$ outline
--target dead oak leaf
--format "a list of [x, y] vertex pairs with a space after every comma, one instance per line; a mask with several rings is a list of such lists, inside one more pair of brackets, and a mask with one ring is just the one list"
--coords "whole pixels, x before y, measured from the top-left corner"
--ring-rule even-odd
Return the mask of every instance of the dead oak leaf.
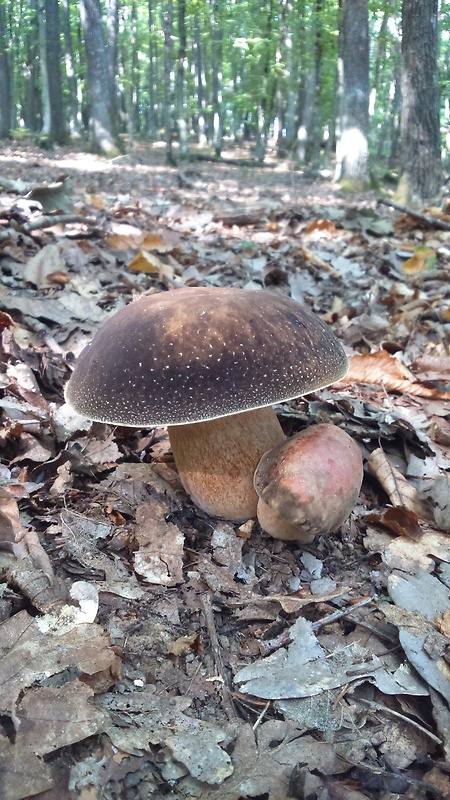
[[83, 623], [60, 635], [54, 630], [41, 630], [40, 625], [44, 617], [34, 619], [26, 611], [22, 611], [0, 625], [0, 711], [7, 715], [15, 714], [15, 704], [20, 694], [32, 685], [70, 668], [76, 668], [80, 673], [90, 677], [101, 673], [108, 676], [110, 685], [114, 682], [119, 670], [119, 660], [110, 645], [109, 639], [100, 626], [93, 623]]
[[385, 350], [379, 351], [362, 355], [355, 355], [350, 358], [349, 369], [344, 380], [348, 382], [382, 385], [386, 390], [402, 393], [408, 393], [412, 395], [437, 399], [450, 399], [450, 392], [428, 386], [418, 380], [410, 370]]
[[364, 521], [381, 526], [395, 533], [417, 539], [421, 537], [422, 533], [417, 516], [415, 512], [403, 507], [392, 507], [380, 514], [369, 514], [364, 517]]
[[223, 800], [239, 800], [244, 797], [268, 796], [269, 800], [283, 800], [290, 795], [289, 788], [289, 780], [295, 766], [300, 762], [324, 774], [332, 774], [339, 769], [339, 758], [333, 745], [318, 741], [307, 735], [302, 737], [300, 730], [288, 723], [276, 720], [270, 720], [259, 727], [255, 732], [249, 724], [241, 727], [233, 751], [233, 763], [234, 771], [215, 792], [210, 790], [208, 797]]
[[174, 586], [182, 582], [183, 552], [184, 538], [182, 533], [174, 524], [167, 521], [168, 506], [156, 498], [152, 498], [147, 502], [139, 505], [136, 511], [136, 517], [135, 538], [138, 544], [139, 548], [134, 557], [134, 569], [137, 574], [149, 583], [167, 586]]

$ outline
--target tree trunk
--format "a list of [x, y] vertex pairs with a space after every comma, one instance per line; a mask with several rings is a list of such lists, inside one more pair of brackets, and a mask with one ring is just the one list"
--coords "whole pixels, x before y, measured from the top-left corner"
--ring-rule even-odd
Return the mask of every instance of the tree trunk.
[[118, 155], [118, 150], [114, 133], [111, 112], [111, 101], [109, 71], [109, 58], [102, 21], [102, 14], [99, 0], [80, 0], [80, 10], [86, 50], [87, 67], [90, 96], [90, 124], [94, 145], [102, 153], [108, 156]]
[[205, 78], [203, 62], [203, 52], [201, 39], [200, 26], [198, 17], [196, 14], [194, 21], [195, 45], [196, 84], [197, 94], [198, 118], [198, 142], [200, 146], [205, 146], [207, 142], [206, 130], [205, 107]]
[[51, 119], [51, 115], [49, 85], [47, 60], [46, 33], [46, 0], [38, 0], [37, 13], [38, 22], [39, 44], [41, 84], [42, 120], [42, 133], [46, 136], [50, 137]]
[[438, 0], [403, 0], [402, 19], [402, 92], [403, 104], [401, 124], [402, 164], [402, 175], [397, 193], [397, 201], [409, 206], [420, 207], [437, 196], [441, 187], [441, 165], [439, 119], [438, 54]]
[[164, 35], [164, 106], [163, 110], [165, 134], [166, 152], [166, 163], [174, 167], [176, 163], [173, 153], [172, 140], [172, 87], [171, 72], [173, 64], [172, 58], [173, 50], [172, 42], [173, 30], [173, 0], [169, 0], [161, 6], [162, 24]]
[[156, 99], [156, 92], [155, 88], [156, 82], [156, 48], [154, 38], [153, 4], [152, 0], [148, 0], [147, 8], [148, 12], [149, 51], [148, 72], [148, 108], [146, 129], [148, 135], [151, 139], [155, 138], [159, 123], [159, 117]]
[[0, 6], [0, 84], [1, 88], [0, 95], [0, 138], [5, 138], [9, 137], [12, 124], [12, 107], [11, 84], [10, 62], [7, 44], [7, 33], [5, 7], [2, 3]]
[[116, 77], [118, 73], [118, 35], [119, 5], [118, 0], [107, 0], [106, 29], [106, 36], [108, 55], [108, 66], [109, 88], [111, 103], [110, 113], [112, 117], [112, 123], [114, 131], [118, 129], [118, 115], [119, 103], [117, 83]]
[[70, 122], [69, 123], [70, 131], [75, 134], [80, 131], [81, 123], [81, 117], [79, 113], [79, 108], [77, 92], [77, 81], [75, 73], [73, 49], [70, 20], [69, 0], [62, 0], [64, 45], [65, 45], [65, 64], [69, 95]]
[[186, 24], [185, 20], [186, 6], [185, 0], [178, 0], [178, 36], [179, 42], [176, 84], [177, 123], [179, 140], [180, 152], [183, 155], [187, 153], [187, 121], [185, 95], [185, 72], [186, 50]]
[[60, 32], [59, 9], [58, 0], [45, 0], [45, 24], [46, 46], [46, 58], [50, 120], [49, 133], [50, 139], [60, 144], [64, 143], [66, 136], [64, 120], [64, 110], [62, 88], [61, 61]]
[[323, 10], [323, 0], [316, 0], [312, 22], [314, 27], [311, 33], [314, 42], [313, 65], [306, 80], [305, 95], [302, 118], [297, 137], [298, 141], [297, 150], [298, 159], [302, 162], [310, 159], [317, 170], [319, 166], [320, 142], [320, 97], [321, 93], [320, 78], [322, 55], [322, 41], [321, 14]]
[[31, 18], [26, 34], [25, 46], [26, 50], [25, 73], [25, 89], [21, 111], [25, 126], [29, 130], [33, 132], [38, 131], [40, 126], [39, 111], [39, 97], [38, 82], [39, 60], [39, 37], [37, 4], [36, 0], [30, 0], [29, 6], [31, 13]]
[[212, 52], [213, 56], [212, 75], [212, 94], [213, 116], [213, 145], [216, 156], [220, 156], [222, 148], [223, 132], [223, 114], [222, 91], [222, 36], [221, 23], [220, 4], [219, 0], [213, 0], [212, 5]]
[[369, 47], [368, 24], [368, 0], [344, 0], [343, 4], [340, 34], [340, 53], [339, 58], [341, 70], [342, 86], [340, 124], [340, 138], [338, 142], [335, 179], [339, 180], [345, 177], [355, 189], [364, 186], [369, 178], [368, 158], [369, 102]]

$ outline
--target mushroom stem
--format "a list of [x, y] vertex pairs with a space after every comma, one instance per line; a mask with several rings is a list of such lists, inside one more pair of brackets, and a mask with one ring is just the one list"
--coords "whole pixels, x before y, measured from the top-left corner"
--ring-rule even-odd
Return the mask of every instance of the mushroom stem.
[[168, 432], [176, 465], [184, 488], [198, 507], [209, 514], [234, 521], [243, 521], [256, 515], [258, 497], [253, 484], [253, 474], [262, 455], [286, 439], [273, 408], [269, 406], [258, 409], [191, 424], [168, 426]]

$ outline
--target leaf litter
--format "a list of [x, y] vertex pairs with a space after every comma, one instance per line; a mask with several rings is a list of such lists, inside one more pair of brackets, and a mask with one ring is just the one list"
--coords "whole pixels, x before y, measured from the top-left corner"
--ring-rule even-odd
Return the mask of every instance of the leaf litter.
[[[2, 716], [0, 735], [0, 795], [9, 800], [45, 793], [76, 798], [193, 797], [223, 800], [302, 798], [448, 797], [450, 748], [450, 546], [449, 232], [438, 225], [444, 211], [429, 209], [421, 219], [377, 203], [375, 195], [343, 196], [329, 182], [309, 183], [300, 172], [240, 168], [203, 162], [197, 170], [164, 167], [155, 151], [137, 144], [126, 168], [89, 155], [89, 188], [81, 166], [62, 148], [57, 160], [26, 145], [33, 160], [26, 185], [18, 179], [14, 150], [2, 166], [0, 265], [1, 432], [0, 499], [0, 676]], [[342, 383], [276, 408], [288, 436], [315, 422], [332, 422], [350, 433], [361, 447], [366, 475], [357, 505], [342, 529], [307, 546], [272, 540], [251, 520], [240, 526], [199, 513], [182, 491], [164, 429], [133, 430], [90, 423], [67, 409], [62, 394], [75, 358], [103, 321], [140, 294], [190, 286], [231, 286], [289, 293], [327, 320], [346, 347], [351, 369]], [[58, 183], [62, 163], [70, 179]]]

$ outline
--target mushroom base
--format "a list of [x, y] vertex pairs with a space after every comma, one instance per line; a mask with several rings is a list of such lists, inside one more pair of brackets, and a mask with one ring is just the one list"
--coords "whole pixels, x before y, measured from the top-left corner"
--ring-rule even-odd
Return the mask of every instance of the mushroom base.
[[259, 524], [264, 531], [274, 538], [286, 541], [297, 541], [305, 543], [310, 543], [316, 538], [316, 532], [309, 530], [307, 526], [303, 529], [299, 526], [290, 523], [281, 517], [271, 509], [269, 505], [259, 498], [257, 508], [257, 515]]
[[256, 516], [258, 497], [253, 484], [253, 478], [256, 467], [262, 455], [286, 439], [274, 410], [270, 406], [212, 420], [184, 425], [169, 426], [168, 431], [174, 457], [181, 481], [186, 491], [198, 507], [210, 515], [239, 522]]

